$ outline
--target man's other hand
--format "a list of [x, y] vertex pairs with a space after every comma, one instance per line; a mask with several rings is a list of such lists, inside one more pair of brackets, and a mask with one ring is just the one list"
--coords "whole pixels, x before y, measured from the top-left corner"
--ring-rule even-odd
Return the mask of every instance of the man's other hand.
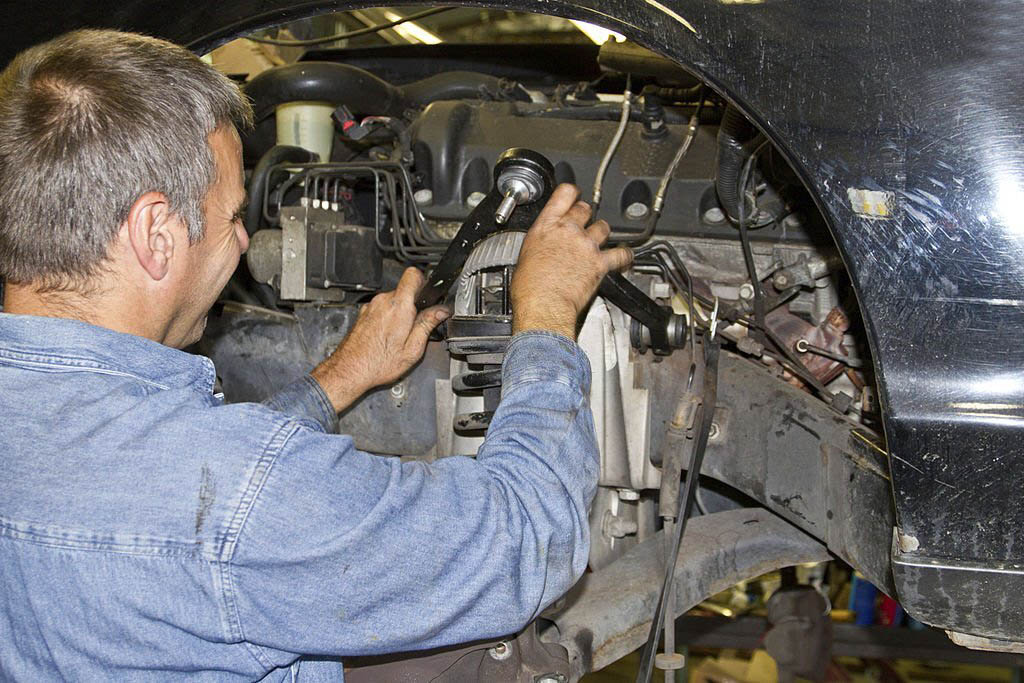
[[395, 290], [377, 295], [361, 309], [355, 325], [333, 354], [310, 373], [324, 390], [337, 412], [341, 412], [370, 389], [397, 381], [422, 358], [430, 333], [450, 314], [444, 306], [435, 306], [416, 313], [415, 299], [424, 282], [424, 277], [416, 268], [406, 268]]
[[592, 299], [602, 279], [609, 271], [624, 269], [632, 263], [632, 253], [626, 246], [604, 250], [600, 249], [611, 229], [606, 221], [600, 220], [585, 228], [592, 212], [589, 204], [578, 200], [580, 190], [572, 185], [564, 184], [557, 187], [524, 239], [511, 287], [511, 300], [514, 317], [513, 331], [544, 330], [558, 333], [575, 340], [577, 319]]

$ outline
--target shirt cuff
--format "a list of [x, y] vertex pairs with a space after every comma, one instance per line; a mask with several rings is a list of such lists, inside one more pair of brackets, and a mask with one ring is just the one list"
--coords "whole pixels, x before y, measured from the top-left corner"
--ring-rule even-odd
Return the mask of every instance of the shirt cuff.
[[567, 385], [585, 395], [589, 393], [591, 378], [591, 369], [589, 360], [577, 343], [560, 334], [543, 331], [529, 331], [516, 334], [509, 343], [503, 360], [502, 379], [502, 392], [510, 391], [518, 385], [533, 382], [556, 382]]
[[332, 433], [337, 429], [338, 417], [331, 403], [320, 385], [312, 376], [307, 374], [265, 400], [264, 405], [297, 419], [311, 421], [321, 426], [325, 432]]

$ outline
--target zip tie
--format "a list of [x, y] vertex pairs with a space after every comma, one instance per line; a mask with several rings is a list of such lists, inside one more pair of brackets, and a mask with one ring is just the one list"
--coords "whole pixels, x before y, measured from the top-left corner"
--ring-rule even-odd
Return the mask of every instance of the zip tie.
[[710, 335], [709, 340], [714, 340], [716, 335], [719, 320], [718, 316], [719, 306], [719, 299], [716, 294], [714, 301], [714, 306], [711, 315]]

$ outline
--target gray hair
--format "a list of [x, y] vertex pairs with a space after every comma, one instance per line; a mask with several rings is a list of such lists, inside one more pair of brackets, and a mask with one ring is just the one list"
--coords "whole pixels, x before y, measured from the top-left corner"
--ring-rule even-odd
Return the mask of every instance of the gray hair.
[[136, 199], [150, 190], [165, 194], [172, 211], [184, 220], [192, 243], [204, 236], [203, 202], [217, 174], [208, 136], [221, 126], [250, 127], [252, 114], [249, 102], [232, 81], [182, 47], [143, 35], [105, 30], [85, 30], [69, 33], [19, 53], [0, 75], [0, 275], [13, 283], [33, 283], [43, 289], [75, 289], [85, 286], [105, 260], [110, 247]]

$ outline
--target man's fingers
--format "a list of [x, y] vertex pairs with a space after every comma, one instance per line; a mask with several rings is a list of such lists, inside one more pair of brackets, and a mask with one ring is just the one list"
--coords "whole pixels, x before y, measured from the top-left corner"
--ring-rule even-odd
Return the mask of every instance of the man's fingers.
[[604, 220], [598, 220], [586, 229], [587, 237], [600, 247], [607, 239], [610, 233], [610, 225]]
[[417, 359], [421, 356], [431, 333], [442, 321], [449, 317], [450, 313], [444, 305], [436, 305], [423, 310], [417, 315], [405, 345], [406, 351]]
[[590, 205], [582, 201], [576, 201], [562, 217], [563, 222], [571, 224], [575, 226], [579, 229], [584, 229], [590, 219], [592, 211]]
[[424, 282], [424, 277], [420, 271], [413, 267], [409, 267], [404, 272], [396, 288], [395, 293], [396, 297], [401, 300], [403, 299], [414, 300], [418, 293]]
[[554, 223], [568, 212], [576, 202], [580, 192], [579, 188], [573, 185], [565, 183], [556, 187], [544, 208], [540, 212], [534, 224], [534, 225], [549, 224]]
[[620, 271], [630, 266], [633, 260], [633, 253], [631, 249], [622, 246], [609, 249], [601, 252], [602, 257], [609, 272], [616, 271]]

